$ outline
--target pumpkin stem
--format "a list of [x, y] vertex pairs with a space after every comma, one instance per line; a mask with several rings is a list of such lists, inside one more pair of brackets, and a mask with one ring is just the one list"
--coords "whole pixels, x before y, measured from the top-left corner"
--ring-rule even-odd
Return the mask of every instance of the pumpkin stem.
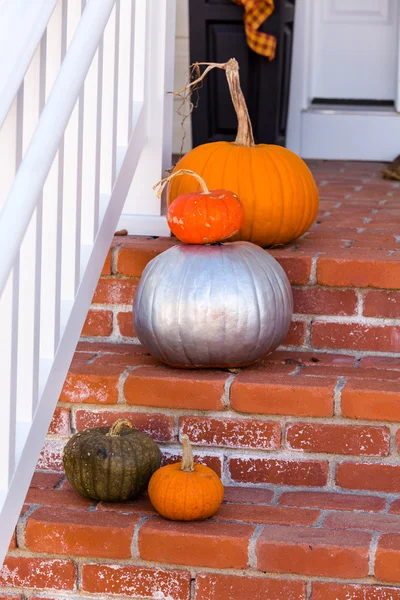
[[202, 193], [209, 193], [209, 190], [205, 182], [200, 175], [191, 170], [185, 169], [180, 169], [169, 176], [161, 180], [153, 186], [153, 189], [160, 188], [157, 192], [157, 197], [160, 198], [165, 187], [169, 182], [172, 179], [177, 176], [190, 175], [196, 178], [200, 184], [202, 189]]
[[202, 75], [179, 91], [174, 94], [179, 95], [186, 90], [196, 86], [212, 69], [217, 68], [225, 70], [231, 97], [238, 120], [238, 127], [237, 136], [235, 140], [235, 144], [249, 147], [255, 145], [250, 117], [248, 111], [247, 105], [240, 85], [239, 64], [234, 57], [225, 63], [215, 63], [203, 62], [195, 63], [190, 66], [195, 67], [201, 65], [208, 65]]
[[182, 457], [181, 470], [185, 472], [194, 472], [194, 463], [192, 449], [188, 436], [185, 433], [182, 437]]
[[133, 427], [131, 423], [126, 419], [119, 419], [114, 422], [114, 423], [110, 428], [108, 433], [105, 435], [112, 437], [119, 436], [121, 432], [121, 431], [124, 427], [127, 428], [133, 429]]

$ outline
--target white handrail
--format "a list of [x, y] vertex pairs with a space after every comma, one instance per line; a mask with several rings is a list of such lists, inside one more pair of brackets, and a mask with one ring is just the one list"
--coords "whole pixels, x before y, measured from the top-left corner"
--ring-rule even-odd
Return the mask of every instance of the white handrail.
[[[36, 49], [43, 35], [56, 4], [58, 0], [46, 0], [39, 2], [28, 0], [1, 0], [0, 5], [0, 57], [8, 57], [0, 61], [0, 127], [1, 127], [27, 70]], [[17, 36], [10, 49], [9, 39], [11, 31], [13, 36]]]
[[47, 104], [44, 108], [37, 127], [19, 169], [0, 216], [0, 247], [4, 256], [0, 266], [0, 294], [4, 288], [18, 253], [24, 236], [35, 208], [38, 195], [41, 191], [57, 151], [86, 76], [116, 0], [102, 0], [101, 3], [91, 0], [87, 5], [53, 88]]

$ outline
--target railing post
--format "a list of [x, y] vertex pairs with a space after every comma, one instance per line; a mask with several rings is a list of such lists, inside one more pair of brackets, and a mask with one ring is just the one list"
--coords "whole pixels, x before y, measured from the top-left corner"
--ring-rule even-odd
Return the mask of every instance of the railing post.
[[[145, 98], [147, 133], [147, 142], [138, 165], [124, 208], [119, 227], [128, 229], [128, 233], [142, 235], [170, 235], [165, 218], [160, 216], [162, 212], [162, 206], [151, 187], [161, 178], [165, 170], [171, 166], [172, 152], [172, 128], [173, 90], [175, 33], [175, 16], [176, 4], [175, 0], [147, 0], [146, 29], [146, 52], [145, 79]], [[135, 40], [138, 44], [141, 40]]]

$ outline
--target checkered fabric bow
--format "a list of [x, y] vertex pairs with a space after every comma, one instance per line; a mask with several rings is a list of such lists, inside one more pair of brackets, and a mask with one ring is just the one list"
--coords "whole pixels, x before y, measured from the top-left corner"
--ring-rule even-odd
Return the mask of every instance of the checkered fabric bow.
[[248, 46], [257, 53], [267, 57], [271, 60], [274, 60], [277, 40], [275, 36], [258, 31], [258, 29], [271, 14], [274, 10], [274, 0], [232, 0], [238, 5], [243, 6], [245, 10], [244, 19], [245, 29]]

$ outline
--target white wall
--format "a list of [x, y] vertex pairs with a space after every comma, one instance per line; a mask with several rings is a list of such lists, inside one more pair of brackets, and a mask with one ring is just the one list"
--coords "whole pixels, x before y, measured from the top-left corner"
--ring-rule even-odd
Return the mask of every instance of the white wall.
[[[177, 15], [176, 30], [175, 53], [175, 73], [174, 90], [179, 90], [183, 88], [188, 80], [189, 68], [189, 45], [188, 0], [177, 0]], [[173, 153], [177, 154], [180, 152], [183, 132], [181, 126], [181, 118], [176, 112], [180, 104], [180, 100], [175, 97], [174, 103], [173, 138]], [[184, 152], [190, 150], [192, 146], [190, 117], [185, 123], [185, 128], [187, 132], [184, 147]]]

